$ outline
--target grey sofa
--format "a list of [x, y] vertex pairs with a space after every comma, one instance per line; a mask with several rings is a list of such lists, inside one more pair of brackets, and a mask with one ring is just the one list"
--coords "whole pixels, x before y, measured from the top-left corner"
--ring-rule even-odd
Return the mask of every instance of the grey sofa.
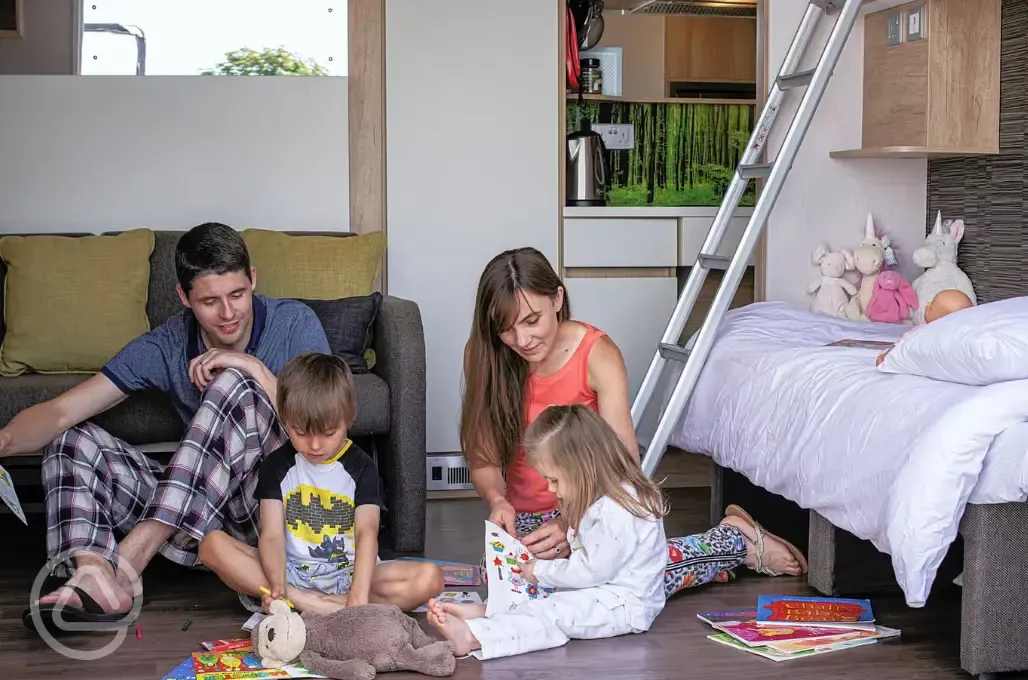
[[[372, 346], [377, 358], [371, 373], [355, 375], [358, 393], [358, 414], [350, 434], [375, 457], [385, 486], [387, 507], [383, 524], [395, 552], [421, 552], [424, 548], [426, 488], [425, 471], [426, 452], [425, 345], [420, 310], [414, 302], [385, 295], [375, 321]], [[170, 451], [185, 429], [165, 396], [158, 393], [140, 393], [92, 419], [116, 437], [135, 445], [169, 445], [158, 448]], [[175, 291], [174, 249], [181, 232], [157, 231], [152, 255], [147, 313], [153, 328], [183, 309]], [[28, 374], [15, 377], [0, 377], [0, 426], [6, 425], [20, 410], [55, 397], [89, 377], [85, 375], [52, 375]], [[0, 340], [4, 331], [0, 298]], [[6, 276], [6, 269], [0, 261], [0, 279]]]

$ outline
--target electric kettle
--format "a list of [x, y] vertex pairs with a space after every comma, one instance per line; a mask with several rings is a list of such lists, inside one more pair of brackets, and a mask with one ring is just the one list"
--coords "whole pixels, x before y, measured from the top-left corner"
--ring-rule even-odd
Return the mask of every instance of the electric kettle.
[[584, 119], [579, 123], [579, 129], [568, 134], [566, 142], [566, 173], [567, 205], [577, 207], [606, 206], [607, 180], [607, 151], [600, 134], [590, 129], [588, 121]]

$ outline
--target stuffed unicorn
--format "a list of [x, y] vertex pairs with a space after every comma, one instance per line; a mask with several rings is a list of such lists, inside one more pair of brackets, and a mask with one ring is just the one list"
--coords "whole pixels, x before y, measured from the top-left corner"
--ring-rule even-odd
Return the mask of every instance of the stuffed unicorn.
[[892, 270], [882, 272], [876, 277], [875, 285], [871, 300], [866, 309], [866, 314], [871, 321], [881, 323], [900, 323], [909, 318], [911, 311], [918, 307], [918, 298], [910, 284], [897, 272]]
[[913, 315], [915, 326], [924, 324], [925, 307], [933, 300], [936, 294], [943, 290], [954, 289], [965, 293], [970, 299], [973, 305], [977, 304], [975, 295], [971, 281], [956, 263], [958, 246], [964, 234], [965, 226], [962, 218], [944, 224], [939, 210], [932, 232], [926, 237], [925, 244], [913, 252], [914, 265], [927, 269], [924, 273], [911, 283], [919, 301]]
[[846, 317], [852, 320], [870, 321], [865, 311], [871, 300], [874, 290], [875, 282], [888, 258], [893, 258], [889, 237], [884, 234], [880, 237], [876, 234], [872, 215], [869, 213], [866, 221], [864, 238], [860, 245], [853, 252], [856, 269], [861, 275], [860, 286], [856, 294], [846, 306]]
[[831, 252], [827, 244], [820, 244], [811, 255], [813, 263], [820, 266], [820, 276], [811, 281], [807, 289], [809, 294], [817, 294], [811, 303], [810, 311], [844, 319], [846, 319], [845, 308], [850, 299], [857, 291], [854, 285], [844, 278], [845, 273], [854, 269], [855, 265], [852, 253], [846, 250], [835, 252]]

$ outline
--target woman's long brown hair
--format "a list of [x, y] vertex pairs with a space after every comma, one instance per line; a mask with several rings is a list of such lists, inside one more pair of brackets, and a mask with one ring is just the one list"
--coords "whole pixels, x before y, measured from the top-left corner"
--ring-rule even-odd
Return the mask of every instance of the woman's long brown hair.
[[[527, 247], [503, 252], [489, 262], [479, 280], [471, 331], [466, 350], [460, 428], [461, 447], [471, 469], [493, 466], [507, 467], [514, 458], [522, 439], [524, 428], [524, 394], [528, 371], [528, 363], [502, 342], [499, 335], [515, 325], [521, 301], [527, 292], [552, 298], [565, 286], [543, 254], [534, 248]], [[565, 288], [563, 304], [557, 314], [558, 322], [570, 319], [570, 302]]]
[[525, 434], [525, 446], [530, 464], [543, 460], [562, 474], [564, 482], [560, 501], [561, 515], [568, 527], [578, 531], [582, 518], [589, 507], [605, 495], [637, 517], [663, 518], [667, 513], [668, 507], [660, 488], [644, 474], [639, 463], [630, 454], [622, 439], [598, 413], [583, 405], [554, 406], [546, 408], [533, 422]]

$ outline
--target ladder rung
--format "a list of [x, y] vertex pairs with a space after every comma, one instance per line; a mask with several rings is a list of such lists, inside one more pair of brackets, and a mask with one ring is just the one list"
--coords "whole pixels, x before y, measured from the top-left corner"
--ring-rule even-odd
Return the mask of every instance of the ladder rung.
[[658, 348], [661, 356], [666, 359], [673, 359], [684, 363], [687, 359], [689, 355], [689, 350], [673, 344], [661, 343]]
[[747, 165], [743, 164], [738, 166], [738, 173], [741, 178], [745, 180], [766, 178], [770, 175], [772, 164], [766, 163], [764, 164], [753, 164]]
[[783, 90], [793, 89], [805, 87], [810, 83], [816, 70], [811, 69], [797, 72], [786, 75], [779, 76], [777, 80], [779, 87]]
[[722, 270], [727, 269], [732, 260], [732, 258], [722, 256], [700, 255], [698, 259], [699, 264], [702, 266], [712, 270]]
[[811, 0], [811, 4], [821, 8], [830, 13], [841, 9], [845, 3], [845, 0]]

